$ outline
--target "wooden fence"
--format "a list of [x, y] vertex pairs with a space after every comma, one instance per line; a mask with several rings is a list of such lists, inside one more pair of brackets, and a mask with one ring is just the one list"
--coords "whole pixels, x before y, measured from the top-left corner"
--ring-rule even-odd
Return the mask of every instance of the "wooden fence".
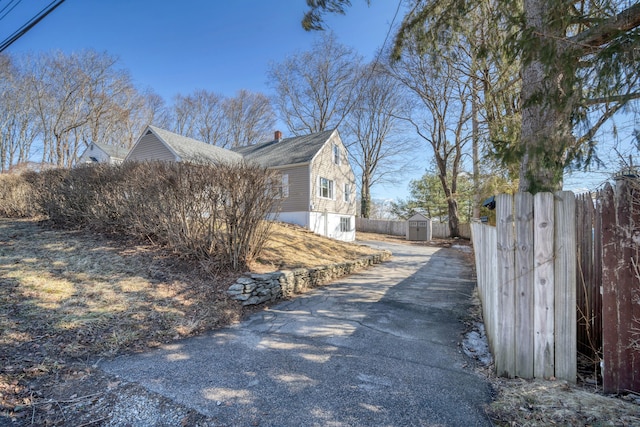
[[379, 220], [356, 217], [356, 231], [399, 236], [406, 236], [407, 232], [407, 221], [389, 220]]
[[[356, 218], [356, 231], [401, 236], [406, 236], [407, 221], [389, 220], [380, 220], [361, 218]], [[449, 227], [447, 223], [442, 223], [432, 222], [432, 238], [450, 238]], [[461, 224], [459, 225], [461, 237], [469, 239], [471, 238], [471, 229], [469, 224]]]
[[599, 369], [599, 363], [601, 359], [602, 341], [602, 295], [601, 291], [602, 279], [602, 238], [601, 224], [594, 205], [594, 195], [588, 193], [576, 196], [576, 230], [577, 252], [577, 348], [579, 353], [588, 359], [595, 372]]
[[479, 291], [489, 343], [494, 356], [496, 372], [501, 376], [528, 378], [559, 378], [575, 382], [577, 369], [576, 326], [576, 259], [575, 196], [570, 192], [559, 192], [554, 195], [550, 193], [503, 195], [496, 196], [496, 227], [476, 223], [472, 224], [472, 230]]
[[640, 181], [623, 179], [616, 182], [615, 188], [608, 185], [594, 196], [588, 195], [580, 197], [576, 214], [578, 221], [578, 233], [583, 240], [579, 245], [578, 270], [583, 273], [579, 280], [582, 290], [578, 294], [578, 314], [580, 319], [578, 333], [579, 351], [596, 361], [602, 360], [602, 380], [603, 390], [608, 393], [617, 393], [627, 391], [640, 392]]

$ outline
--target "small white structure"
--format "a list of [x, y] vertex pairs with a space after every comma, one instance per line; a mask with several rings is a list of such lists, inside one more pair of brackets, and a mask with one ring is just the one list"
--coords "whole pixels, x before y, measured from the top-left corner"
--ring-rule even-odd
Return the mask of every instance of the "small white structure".
[[423, 215], [419, 213], [417, 213], [407, 220], [407, 232], [406, 239], [412, 241], [430, 241], [432, 238], [432, 227], [431, 220]]
[[79, 158], [77, 162], [78, 165], [83, 164], [103, 163], [116, 164], [122, 163], [130, 150], [120, 147], [92, 142], [85, 150]]

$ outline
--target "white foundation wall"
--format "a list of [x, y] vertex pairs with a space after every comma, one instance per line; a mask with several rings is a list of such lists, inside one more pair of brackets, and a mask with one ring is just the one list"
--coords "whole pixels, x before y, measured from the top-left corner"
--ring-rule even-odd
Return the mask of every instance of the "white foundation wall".
[[[309, 229], [318, 234], [339, 240], [351, 242], [355, 240], [355, 216], [351, 215], [343, 215], [331, 213], [311, 212], [309, 214], [310, 223], [308, 227]], [[350, 218], [350, 230], [345, 232], [340, 232], [340, 226], [341, 218]]]
[[[355, 240], [355, 216], [351, 215], [343, 215], [331, 213], [313, 212], [301, 211], [303, 212], [282, 212], [276, 215], [271, 216], [271, 219], [287, 223], [298, 225], [309, 229], [315, 233], [339, 240], [351, 242]], [[345, 232], [340, 232], [340, 226], [341, 218], [350, 218], [350, 230]]]
[[308, 212], [300, 211], [302, 212], [283, 212], [276, 214], [270, 214], [269, 219], [297, 225], [308, 228]]

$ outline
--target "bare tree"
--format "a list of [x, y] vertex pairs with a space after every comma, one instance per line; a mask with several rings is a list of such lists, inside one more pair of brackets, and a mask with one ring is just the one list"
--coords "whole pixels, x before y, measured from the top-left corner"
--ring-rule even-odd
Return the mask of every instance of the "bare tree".
[[413, 114], [408, 120], [414, 127], [418, 135], [428, 143], [432, 150], [437, 169], [437, 174], [447, 201], [449, 229], [453, 237], [459, 236], [458, 189], [458, 178], [461, 171], [463, 152], [472, 135], [469, 129], [471, 116], [470, 111], [471, 92], [470, 79], [456, 67], [455, 62], [443, 56], [435, 56], [421, 52], [413, 46], [407, 46], [406, 49], [414, 49], [400, 60], [395, 62], [392, 67], [395, 76], [413, 95], [418, 104]]
[[268, 97], [260, 93], [253, 93], [246, 90], [240, 90], [235, 97], [231, 98], [225, 99], [222, 104], [225, 120], [225, 147], [234, 147], [254, 144], [268, 139], [275, 126], [276, 118], [272, 105]]
[[42, 54], [28, 60], [30, 89], [32, 94], [32, 104], [40, 123], [43, 148], [42, 161], [62, 166], [71, 166], [75, 161], [81, 148], [87, 144], [89, 139], [95, 140], [108, 130], [108, 122], [121, 120], [121, 116], [116, 114], [118, 108], [116, 104], [117, 97], [130, 86], [130, 78], [115, 67], [117, 60], [110, 55], [89, 50], [68, 55], [58, 52], [51, 54]]
[[157, 101], [157, 95], [140, 93], [134, 85], [130, 75], [124, 70], [105, 70], [103, 78], [95, 80], [87, 89], [86, 107], [89, 113], [87, 123], [73, 131], [77, 139], [81, 141], [80, 148], [84, 148], [92, 142], [98, 142], [128, 148], [132, 146], [135, 140], [146, 126], [152, 123], [155, 115], [155, 110], [151, 103]]
[[223, 96], [215, 93], [204, 90], [198, 90], [193, 93], [188, 95], [176, 95], [173, 106], [173, 129], [176, 133], [202, 141], [211, 144], [219, 144], [224, 135], [224, 121], [222, 107]]
[[225, 147], [231, 147], [254, 144], [267, 138], [275, 126], [275, 114], [268, 97], [260, 93], [254, 93], [241, 89], [235, 97], [229, 98], [204, 90], [198, 90], [192, 94], [176, 96], [172, 110], [172, 128], [174, 132], [193, 138], [206, 143]]
[[416, 146], [415, 140], [400, 132], [404, 122], [400, 117], [407, 116], [407, 101], [401, 86], [379, 63], [373, 63], [361, 74], [362, 78], [355, 86], [359, 95], [358, 99], [344, 123], [347, 137], [346, 145], [355, 165], [359, 169], [361, 178], [361, 217], [370, 218], [372, 204], [371, 197], [371, 187], [378, 183], [395, 181], [407, 167], [407, 157]]
[[[474, 39], [472, 45], [479, 47], [478, 52], [502, 54], [504, 63], [519, 62], [522, 85], [520, 96], [522, 107], [518, 139], [504, 140], [495, 149], [505, 163], [518, 162], [520, 167], [519, 190], [533, 192], [558, 190], [562, 187], [563, 171], [570, 166], [586, 166], [595, 156], [595, 135], [618, 113], [625, 113], [625, 107], [640, 100], [640, 76], [638, 72], [638, 46], [640, 42], [640, 2], [625, 0], [525, 0], [521, 1], [505, 0], [412, 0], [396, 37], [395, 56], [411, 54], [403, 49], [418, 32], [423, 50], [429, 51], [443, 40], [468, 31], [469, 17], [476, 8], [491, 7], [493, 18], [491, 27], [487, 27], [498, 43], [486, 46], [483, 39]], [[302, 22], [304, 29], [322, 29], [324, 13], [344, 13], [352, 0], [307, 1], [309, 8]]]
[[349, 112], [357, 97], [354, 81], [358, 79], [358, 71], [362, 60], [352, 49], [340, 44], [332, 34], [323, 34], [320, 40], [315, 43], [310, 51], [300, 53], [290, 56], [282, 62], [272, 64], [269, 73], [269, 82], [276, 92], [275, 101], [281, 118], [286, 124], [289, 131], [295, 135], [301, 135], [318, 132], [338, 127]]
[[116, 67], [117, 60], [108, 54], [89, 51], [68, 55], [57, 52], [15, 58], [4, 56], [0, 58], [0, 90], [2, 94], [0, 116], [0, 169], [32, 159], [36, 150], [41, 151], [41, 161], [67, 167], [73, 165], [81, 151], [92, 142], [100, 142], [130, 148], [144, 127], [153, 122], [164, 122], [164, 101], [156, 94], [139, 92], [134, 85], [129, 73]]
[[29, 99], [30, 93], [25, 88], [25, 80], [23, 74], [14, 65], [10, 57], [2, 55], [0, 61], [0, 171], [4, 171], [16, 164], [28, 161], [32, 145], [39, 131]]

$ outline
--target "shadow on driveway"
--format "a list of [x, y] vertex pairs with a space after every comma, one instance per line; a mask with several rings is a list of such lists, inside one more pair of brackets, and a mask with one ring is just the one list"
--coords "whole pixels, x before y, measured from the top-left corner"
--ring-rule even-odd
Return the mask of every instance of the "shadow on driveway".
[[490, 386], [468, 366], [471, 361], [459, 350], [464, 326], [460, 321], [468, 310], [474, 285], [471, 267], [463, 254], [456, 249], [424, 247], [372, 242], [394, 252], [392, 260], [258, 313], [236, 326], [172, 344], [146, 354], [122, 357], [100, 364], [101, 368], [198, 411], [220, 425], [247, 426], [490, 426], [482, 407], [490, 400]]

